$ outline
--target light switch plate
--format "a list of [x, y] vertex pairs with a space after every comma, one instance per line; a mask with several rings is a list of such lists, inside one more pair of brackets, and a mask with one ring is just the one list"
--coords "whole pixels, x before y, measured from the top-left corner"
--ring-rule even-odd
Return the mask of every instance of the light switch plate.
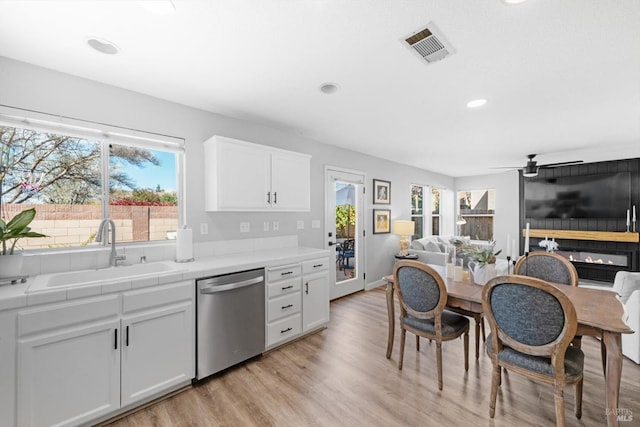
[[278, 231], [279, 229], [279, 221], [273, 221], [273, 223], [272, 227], [273, 231]]
[[317, 229], [321, 228], [320, 227], [320, 220], [312, 220], [312, 228]]
[[298, 220], [297, 223], [297, 229], [300, 230], [304, 229], [305, 227], [304, 220]]
[[201, 223], [200, 226], [200, 233], [201, 235], [205, 235], [208, 234], [208, 223]]
[[240, 225], [240, 232], [244, 233], [246, 232], [250, 232], [250, 223], [248, 222], [241, 222]]
[[270, 229], [270, 225], [269, 221], [264, 221], [263, 224], [263, 231], [268, 232]]

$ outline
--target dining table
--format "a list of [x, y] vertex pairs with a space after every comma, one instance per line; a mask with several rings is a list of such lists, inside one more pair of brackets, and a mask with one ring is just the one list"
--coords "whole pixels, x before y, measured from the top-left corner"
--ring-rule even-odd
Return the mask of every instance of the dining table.
[[[607, 290], [577, 287], [551, 283], [571, 300], [576, 310], [578, 325], [576, 336], [590, 335], [599, 338], [603, 344], [602, 349], [602, 360], [606, 386], [605, 398], [606, 408], [605, 413], [608, 426], [618, 426], [618, 407], [623, 355], [622, 356], [621, 334], [634, 332], [624, 321], [625, 315], [624, 308], [616, 293]], [[476, 349], [478, 345], [477, 340], [478, 323], [482, 316], [482, 286], [474, 283], [467, 276], [463, 280], [457, 281], [445, 274], [445, 266], [430, 265], [442, 278], [447, 288], [447, 307], [464, 311], [476, 319]], [[395, 329], [394, 275], [384, 276], [386, 283], [386, 299], [388, 315], [388, 336], [386, 357], [390, 358], [392, 353]]]

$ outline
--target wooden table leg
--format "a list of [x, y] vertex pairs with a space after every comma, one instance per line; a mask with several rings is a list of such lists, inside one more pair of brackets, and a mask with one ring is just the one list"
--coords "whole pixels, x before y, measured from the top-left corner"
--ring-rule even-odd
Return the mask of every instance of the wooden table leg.
[[475, 322], [475, 350], [476, 360], [480, 359], [479, 358], [479, 353], [480, 331], [480, 324], [482, 321], [483, 315], [477, 313], [473, 315]]
[[606, 347], [606, 372], [605, 376], [606, 386], [606, 413], [608, 426], [618, 426], [618, 413], [619, 391], [621, 378], [622, 362], [621, 334], [608, 331], [603, 331], [603, 340]]
[[393, 345], [394, 337], [395, 325], [394, 321], [395, 317], [394, 310], [394, 294], [393, 285], [389, 282], [387, 282], [386, 297], [387, 301], [388, 319], [388, 338], [386, 356], [387, 360], [391, 357]]

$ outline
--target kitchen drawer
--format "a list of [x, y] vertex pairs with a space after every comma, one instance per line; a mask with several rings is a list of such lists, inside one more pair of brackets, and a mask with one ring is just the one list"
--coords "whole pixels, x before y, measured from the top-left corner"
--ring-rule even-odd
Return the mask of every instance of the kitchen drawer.
[[276, 297], [300, 291], [301, 287], [301, 277], [296, 278], [288, 279], [284, 281], [279, 281], [275, 283], [271, 283], [267, 285], [267, 297], [270, 298]]
[[195, 285], [194, 281], [185, 281], [177, 283], [127, 292], [123, 293], [123, 313], [128, 313], [149, 308], [179, 303], [185, 301], [189, 301], [194, 299]]
[[292, 314], [299, 313], [301, 308], [301, 295], [300, 291], [295, 293], [272, 299], [268, 301], [268, 308], [267, 312], [268, 322], [270, 322]]
[[285, 280], [290, 278], [297, 277], [301, 275], [301, 268], [300, 264], [294, 264], [290, 265], [273, 268], [267, 268], [267, 281], [270, 283], [281, 280]]
[[302, 265], [302, 274], [309, 274], [318, 271], [328, 270], [329, 258], [321, 258], [317, 259], [303, 262]]
[[301, 318], [300, 314], [296, 314], [296, 315], [282, 319], [272, 323], [269, 323], [267, 327], [267, 342], [266, 347], [270, 347], [277, 344], [287, 341], [294, 338], [300, 334], [301, 330]]

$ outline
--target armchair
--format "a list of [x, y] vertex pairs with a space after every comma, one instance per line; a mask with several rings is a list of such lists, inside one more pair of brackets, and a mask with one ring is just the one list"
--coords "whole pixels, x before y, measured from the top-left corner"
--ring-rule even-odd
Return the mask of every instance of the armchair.
[[622, 350], [624, 355], [638, 364], [640, 364], [640, 272], [618, 271], [614, 279], [613, 291], [619, 294], [620, 299], [624, 305], [627, 317], [626, 321], [630, 328], [634, 330], [635, 334], [622, 334]]

